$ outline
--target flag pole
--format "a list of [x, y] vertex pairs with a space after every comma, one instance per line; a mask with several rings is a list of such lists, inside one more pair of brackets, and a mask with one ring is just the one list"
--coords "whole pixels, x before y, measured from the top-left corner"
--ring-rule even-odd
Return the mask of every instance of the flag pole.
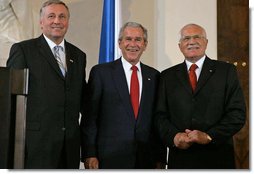
[[120, 59], [121, 53], [121, 52], [119, 48], [118, 42], [119, 32], [122, 24], [121, 5], [121, 0], [115, 0], [115, 45], [114, 43], [115, 48], [114, 51], [115, 49], [114, 54], [114, 60], [118, 59], [119, 57]]

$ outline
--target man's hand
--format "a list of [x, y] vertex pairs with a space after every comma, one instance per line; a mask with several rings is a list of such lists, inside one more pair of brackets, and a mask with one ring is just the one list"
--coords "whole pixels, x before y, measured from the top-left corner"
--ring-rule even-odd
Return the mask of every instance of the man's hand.
[[86, 158], [84, 163], [85, 167], [85, 169], [98, 169], [99, 163], [98, 159], [96, 157], [92, 157], [90, 158]]
[[174, 144], [177, 148], [182, 149], [188, 149], [192, 144], [193, 143], [190, 138], [189, 138], [187, 133], [177, 133], [174, 138]]
[[209, 135], [204, 132], [197, 130], [192, 130], [186, 129], [185, 132], [189, 138], [189, 140], [193, 143], [202, 144], [206, 144], [210, 143], [212, 139], [211, 138]]

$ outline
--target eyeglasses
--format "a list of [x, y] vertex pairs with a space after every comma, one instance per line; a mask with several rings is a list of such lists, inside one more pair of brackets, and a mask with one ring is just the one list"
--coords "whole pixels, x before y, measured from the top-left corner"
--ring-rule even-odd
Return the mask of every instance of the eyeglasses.
[[182, 37], [180, 41], [187, 42], [191, 40], [192, 39], [194, 39], [196, 41], [200, 40], [206, 37], [199, 35], [194, 35], [192, 36], [186, 36]]

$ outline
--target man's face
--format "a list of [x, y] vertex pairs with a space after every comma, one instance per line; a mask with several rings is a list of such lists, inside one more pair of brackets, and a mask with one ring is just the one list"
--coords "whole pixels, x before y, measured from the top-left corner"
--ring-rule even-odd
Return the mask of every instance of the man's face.
[[205, 53], [208, 41], [205, 37], [205, 36], [202, 29], [196, 26], [189, 26], [182, 30], [181, 37], [181, 39], [179, 43], [179, 47], [181, 51], [187, 60], [194, 62], [198, 60], [205, 55]]
[[53, 4], [48, 6], [43, 9], [42, 14], [40, 20], [40, 25], [43, 33], [50, 39], [56, 43], [60, 43], [63, 39], [65, 34], [66, 34], [69, 24], [69, 15], [68, 11], [64, 5], [58, 4]]
[[121, 41], [119, 41], [119, 47], [121, 50], [124, 58], [129, 62], [134, 65], [139, 61], [141, 56], [143, 52], [146, 48], [147, 44], [144, 39], [144, 34], [142, 29], [141, 28], [133, 27], [126, 27], [123, 33], [123, 36]]

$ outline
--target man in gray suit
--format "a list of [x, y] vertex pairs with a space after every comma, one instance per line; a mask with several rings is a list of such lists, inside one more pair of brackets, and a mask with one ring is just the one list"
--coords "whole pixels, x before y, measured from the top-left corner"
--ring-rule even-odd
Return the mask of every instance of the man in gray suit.
[[[85, 90], [86, 83], [85, 78], [86, 54], [75, 46], [64, 40], [69, 24], [70, 13], [66, 4], [58, 0], [50, 0], [44, 3], [40, 11], [40, 24], [43, 34], [39, 37], [34, 39], [23, 41], [12, 46], [7, 64], [8, 67], [20, 69], [29, 68], [29, 87], [27, 103], [26, 141], [25, 152], [25, 168], [49, 169], [54, 168], [79, 168], [80, 160], [80, 135], [79, 116], [82, 108], [84, 108]], [[58, 48], [55, 53], [55, 47]]]
[[[243, 126], [245, 122], [245, 103], [242, 90], [239, 83], [237, 76], [236, 68], [231, 64], [210, 59], [206, 56], [205, 52], [208, 42], [205, 31], [201, 26], [194, 24], [188, 24], [182, 28], [180, 32], [181, 36], [179, 43], [179, 47], [185, 58], [184, 62], [165, 70], [161, 74], [156, 113], [156, 124], [161, 138], [165, 145], [169, 147], [168, 168], [193, 169], [210, 169], [214, 168], [218, 169], [235, 168], [234, 159], [233, 137]], [[193, 71], [191, 67], [195, 67]]]

